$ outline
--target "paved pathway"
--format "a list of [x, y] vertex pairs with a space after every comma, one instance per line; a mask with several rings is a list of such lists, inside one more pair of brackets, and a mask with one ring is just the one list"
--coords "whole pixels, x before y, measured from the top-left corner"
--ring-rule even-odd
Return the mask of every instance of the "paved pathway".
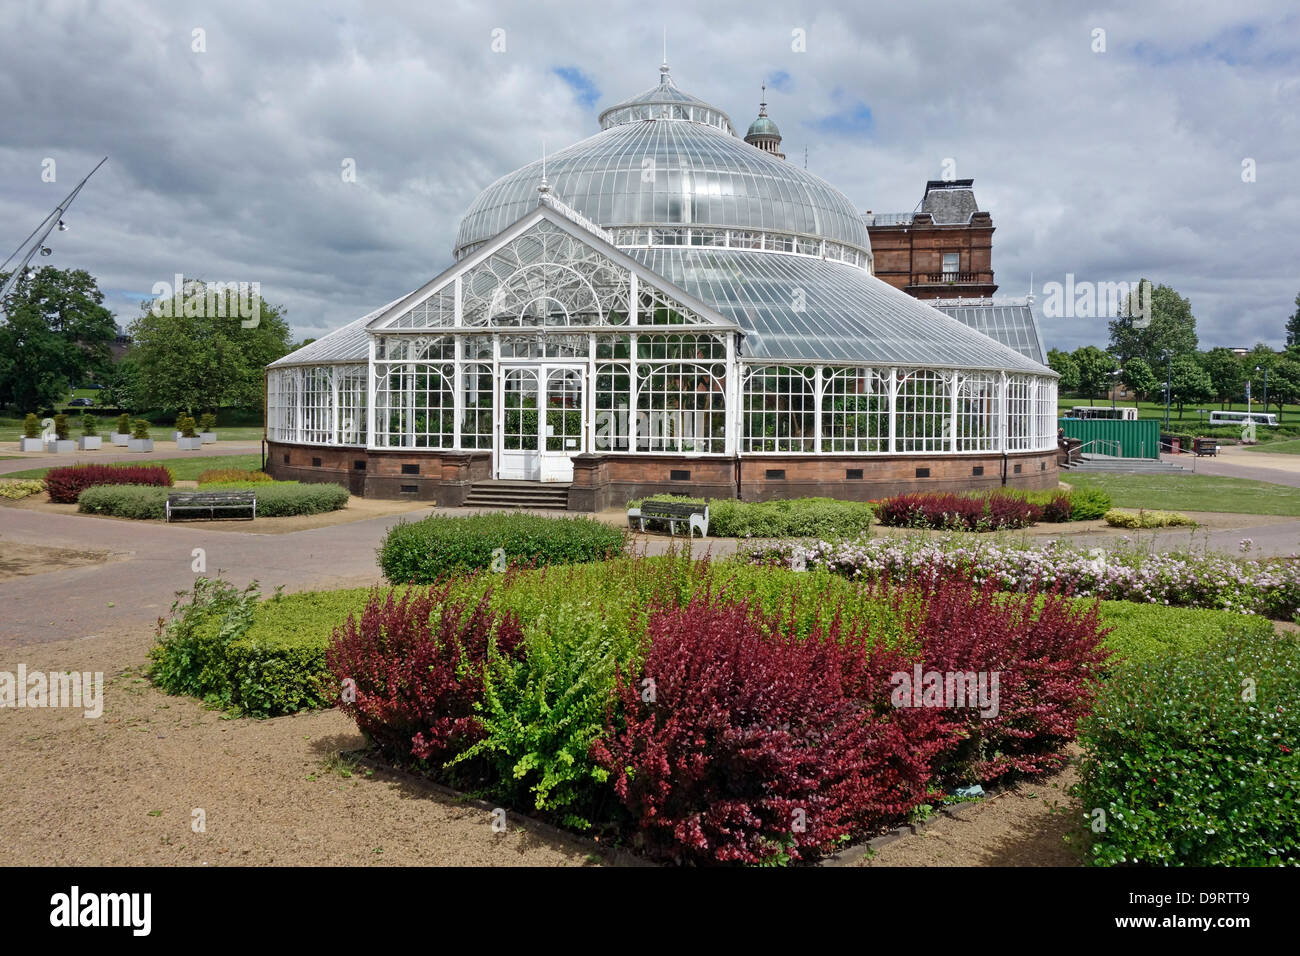
[[[417, 520], [435, 511], [430, 508], [301, 531], [271, 534], [206, 529], [200, 522], [169, 525], [58, 514], [0, 507], [0, 541], [113, 553], [113, 560], [100, 564], [0, 580], [0, 648], [92, 636], [102, 630], [125, 625], [151, 627], [169, 609], [176, 592], [190, 588], [199, 573], [193, 570], [194, 549], [203, 548], [207, 576], [220, 575], [240, 587], [255, 579], [266, 595], [282, 584], [286, 591], [369, 585], [381, 581], [375, 551], [387, 528], [401, 519]], [[674, 542], [664, 536], [638, 536], [636, 548], [651, 554], [663, 554]], [[706, 544], [696, 541], [696, 553], [729, 554], [737, 547], [735, 539], [712, 539]], [[438, 514], [469, 514], [471, 509], [438, 509]], [[620, 523], [622, 515], [601, 515], [604, 520]]]
[[170, 606], [176, 592], [191, 587], [195, 578], [193, 549], [204, 548], [207, 577], [220, 570], [222, 577], [241, 587], [256, 578], [266, 594], [283, 584], [286, 591], [364, 585], [380, 580], [374, 551], [389, 526], [402, 518], [415, 521], [431, 512], [427, 509], [291, 533], [263, 534], [205, 529], [198, 524], [160, 525], [4, 508], [0, 510], [0, 534], [6, 540], [46, 546], [113, 551], [116, 559], [100, 564], [8, 579], [0, 582], [0, 647], [91, 636], [100, 630], [123, 625], [151, 626]]
[[[1289, 518], [1278, 518], [1272, 523], [1243, 528], [1213, 531], [1194, 529], [1179, 529], [1132, 531], [1128, 535], [1135, 543], [1161, 551], [1195, 550], [1209, 550], [1222, 552], [1232, 556], [1244, 556], [1240, 545], [1245, 538], [1251, 542], [1247, 557], [1287, 557], [1300, 554], [1300, 520]], [[1063, 535], [1070, 545], [1076, 547], [1115, 547], [1117, 537], [1113, 534], [1085, 535]]]
[[1162, 455], [1163, 460], [1173, 461], [1198, 474], [1220, 477], [1243, 478], [1300, 488], [1300, 460], [1300, 456], [1280, 455], [1248, 451], [1239, 446], [1224, 449], [1220, 456], [1197, 459], [1188, 455]]

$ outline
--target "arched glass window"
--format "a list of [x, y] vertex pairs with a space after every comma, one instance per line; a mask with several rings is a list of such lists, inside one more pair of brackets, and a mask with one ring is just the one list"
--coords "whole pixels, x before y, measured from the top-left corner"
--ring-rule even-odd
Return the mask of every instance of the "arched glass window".
[[338, 406], [336, 442], [341, 445], [361, 446], [366, 444], [367, 410], [367, 371], [365, 366], [345, 366], [336, 368], [335, 372], [337, 385]]
[[448, 363], [408, 363], [376, 367], [376, 445], [390, 447], [451, 448], [454, 443], [454, 395], [452, 380], [454, 367]]
[[1008, 383], [1008, 398], [1007, 402], [1008, 416], [1008, 436], [1007, 445], [1009, 451], [1028, 450], [1031, 446], [1032, 437], [1033, 413], [1030, 390], [1031, 380], [1025, 376], [1012, 376]]
[[301, 410], [302, 414], [300, 441], [323, 444], [330, 441], [332, 422], [332, 369], [328, 367], [312, 367], [302, 370]]
[[638, 448], [647, 451], [720, 453], [725, 450], [726, 427], [725, 364], [682, 363], [644, 364], [638, 366], [637, 397], [637, 426]]

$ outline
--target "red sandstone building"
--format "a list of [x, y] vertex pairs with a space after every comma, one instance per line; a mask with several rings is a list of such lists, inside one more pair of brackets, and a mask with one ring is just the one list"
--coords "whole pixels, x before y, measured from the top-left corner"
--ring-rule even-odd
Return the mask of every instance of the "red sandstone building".
[[979, 209], [975, 200], [972, 179], [949, 181], [928, 181], [918, 210], [912, 213], [875, 215], [869, 212], [863, 216], [868, 229], [876, 277], [918, 299], [991, 297], [998, 287], [994, 280], [991, 262], [993, 226], [990, 214]]

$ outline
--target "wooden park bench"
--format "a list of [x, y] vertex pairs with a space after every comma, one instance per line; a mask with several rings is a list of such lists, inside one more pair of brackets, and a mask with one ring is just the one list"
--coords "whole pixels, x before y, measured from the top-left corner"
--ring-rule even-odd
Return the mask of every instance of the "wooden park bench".
[[701, 537], [707, 537], [708, 533], [709, 516], [707, 504], [690, 502], [672, 502], [648, 500], [642, 502], [640, 508], [629, 508], [628, 512], [629, 524], [633, 520], [639, 521], [639, 530], [645, 532], [647, 520], [665, 521], [669, 524], [671, 534], [676, 534], [676, 527], [679, 522], [688, 525], [688, 535], [693, 536], [695, 530], [699, 530]]
[[255, 491], [242, 491], [172, 493], [168, 495], [165, 510], [167, 522], [179, 515], [195, 515], [212, 519], [220, 517], [238, 517], [233, 512], [248, 512], [249, 519], [256, 519], [256, 500]]

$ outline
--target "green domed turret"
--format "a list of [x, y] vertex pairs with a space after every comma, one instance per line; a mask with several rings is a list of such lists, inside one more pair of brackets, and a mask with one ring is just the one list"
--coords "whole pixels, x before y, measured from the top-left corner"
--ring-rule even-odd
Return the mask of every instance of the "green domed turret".
[[780, 150], [782, 138], [776, 123], [767, 114], [767, 108], [764, 83], [762, 87], [763, 93], [763, 100], [760, 104], [759, 115], [750, 126], [744, 138], [746, 142], [784, 160], [785, 154]]

